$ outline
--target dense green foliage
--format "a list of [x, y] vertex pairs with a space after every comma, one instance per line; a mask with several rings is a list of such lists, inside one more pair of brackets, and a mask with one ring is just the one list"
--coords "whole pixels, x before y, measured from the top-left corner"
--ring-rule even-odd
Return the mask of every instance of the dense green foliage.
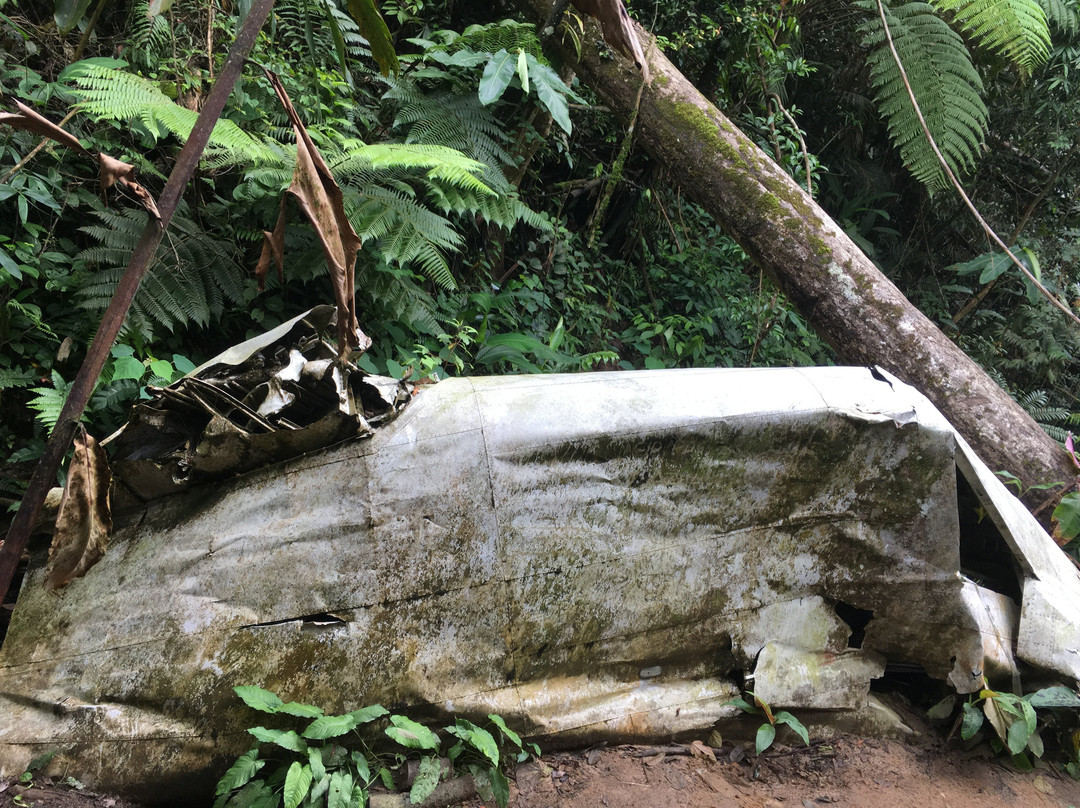
[[[482, 797], [506, 808], [509, 797], [509, 784], [504, 769], [540, 754], [538, 745], [524, 742], [497, 714], [488, 715], [489, 730], [461, 717], [444, 729], [444, 736], [405, 716], [392, 714], [380, 705], [372, 705], [339, 715], [327, 715], [317, 706], [284, 701], [274, 693], [253, 685], [233, 688], [239, 697], [266, 722], [273, 715], [295, 726], [297, 718], [309, 721], [301, 731], [255, 726], [247, 730], [257, 740], [253, 748], [239, 758], [217, 783], [215, 808], [253, 806], [295, 808], [357, 808], [368, 805], [368, 791], [373, 784], [394, 791], [400, 783], [409, 786], [409, 802], [415, 805], [423, 803], [443, 780], [454, 774], [472, 776]], [[416, 774], [408, 784], [408, 763], [416, 763]]]
[[[317, 237], [293, 208], [286, 231], [285, 274], [260, 291], [252, 274], [265, 230], [272, 228], [295, 158], [292, 130], [259, 65], [277, 73], [345, 193], [346, 209], [363, 245], [357, 267], [358, 313], [375, 346], [360, 361], [366, 370], [400, 376], [634, 368], [811, 364], [834, 361], [830, 352], [734, 243], [665, 179], [663, 168], [631, 150], [609, 204], [601, 201], [626, 133], [576, 81], [567, 87], [533, 28], [472, 4], [381, 3], [403, 69], [384, 77], [342, 0], [279, 0], [140, 293], [87, 415], [92, 431], [108, 435], [148, 384], [166, 382], [225, 347], [332, 297]], [[629, 3], [672, 60], [827, 209], [919, 306], [1062, 439], [1077, 417], [1077, 334], [1026, 288], [1018, 271], [997, 261], [980, 231], [960, 210], [927, 150], [884, 40], [875, 2], [682, 0], [662, 7]], [[1074, 157], [1079, 57], [1077, 0], [951, 3], [887, 3], [891, 32], [936, 137], [991, 222], [1023, 250], [1048, 286], [1067, 301], [1077, 297], [1080, 220], [1069, 189], [1080, 176]], [[0, 495], [13, 502], [81, 360], [147, 214], [121, 189], [102, 196], [91, 161], [34, 134], [0, 129], [0, 475]], [[100, 17], [57, 27], [48, 4], [0, 0], [0, 91], [65, 124], [86, 146], [134, 164], [141, 182], [156, 195], [219, 69], [245, 3], [183, 3], [156, 15], [144, 0], [105, 3]]]

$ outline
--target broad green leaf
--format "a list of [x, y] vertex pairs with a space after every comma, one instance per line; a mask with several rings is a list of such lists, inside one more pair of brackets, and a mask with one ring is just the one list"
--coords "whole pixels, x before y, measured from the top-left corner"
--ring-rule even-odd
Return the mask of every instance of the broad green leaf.
[[760, 755], [771, 746], [775, 738], [776, 729], [772, 724], [765, 723], [760, 726], [756, 735], [755, 745], [756, 753]]
[[351, 75], [348, 66], [345, 42], [337, 18], [332, 11], [331, 6], [328, 0], [324, 0], [325, 18], [329, 28], [340, 68], [342, 74], [351, 85], [352, 83]]
[[0, 249], [0, 267], [2, 267], [16, 280], [22, 280], [23, 274], [21, 266], [10, 257], [5, 249]]
[[166, 360], [153, 360], [150, 364], [150, 369], [153, 374], [171, 383], [175, 373], [175, 370], [171, 363]]
[[65, 35], [71, 31], [81, 20], [90, 4], [90, 0], [55, 0], [54, 9], [54, 19], [60, 34]]
[[371, 779], [370, 768], [367, 760], [363, 753], [358, 750], [352, 752], [351, 759], [356, 769], [357, 775], [364, 785], [370, 783]]
[[318, 748], [309, 748], [308, 752], [309, 758], [309, 765], [311, 769], [313, 781], [321, 781], [326, 774], [326, 770], [322, 750]]
[[996, 279], [1006, 272], [1009, 268], [1013, 266], [1011, 260], [1007, 255], [1000, 253], [992, 256], [980, 275], [978, 283], [985, 284]]
[[346, 734], [356, 727], [358, 723], [355, 717], [350, 714], [334, 716], [323, 716], [312, 722], [303, 732], [303, 738], [322, 740]]
[[[146, 369], [142, 362], [132, 356], [127, 356], [114, 359], [112, 380], [133, 379], [137, 381], [142, 379], [145, 374]], [[270, 712], [268, 709], [263, 712]]]
[[465, 719], [458, 719], [453, 726], [445, 727], [446, 731], [472, 746], [489, 760], [492, 766], [499, 767], [499, 753], [498, 746], [493, 736], [486, 730]]
[[403, 716], [393, 715], [389, 717], [393, 726], [386, 728], [385, 733], [391, 738], [401, 745], [409, 748], [418, 749], [438, 750], [440, 743], [438, 736], [428, 728]]
[[787, 711], [778, 711], [775, 715], [775, 720], [777, 724], [784, 724], [792, 728], [804, 742], [809, 747], [809, 741], [808, 732], [804, 725], [795, 717]]
[[530, 92], [529, 87], [529, 77], [527, 57], [524, 49], [518, 49], [517, 72], [523, 93], [527, 95]]
[[421, 803], [434, 791], [439, 782], [441, 771], [441, 765], [437, 757], [431, 756], [426, 756], [420, 759], [417, 774], [409, 794], [409, 800], [414, 805]]
[[275, 694], [262, 688], [254, 686], [239, 686], [232, 689], [248, 706], [266, 713], [274, 714], [283, 703], [281, 699]]
[[927, 714], [930, 719], [939, 721], [947, 719], [952, 715], [956, 702], [956, 695], [949, 695], [930, 708]]
[[1020, 754], [1027, 747], [1027, 743], [1031, 733], [1026, 722], [1020, 720], [1016, 720], [1008, 727], [1007, 736], [1007, 744], [1011, 753], [1016, 754]]
[[1037, 728], [1037, 716], [1034, 708], [1027, 700], [1018, 699], [1018, 703], [1022, 709], [1022, 718], [1027, 727], [1028, 734], [1035, 732]]
[[306, 754], [308, 748], [306, 742], [293, 730], [286, 731], [269, 729], [262, 727], [255, 727], [246, 730], [260, 741], [272, 743], [288, 750]]
[[515, 58], [504, 49], [502, 49], [493, 55], [484, 70], [478, 88], [478, 96], [481, 103], [486, 106], [499, 99], [508, 87], [514, 75], [515, 69]]
[[189, 358], [175, 353], [172, 357], [172, 363], [178, 372], [184, 375], [186, 375], [197, 368]]
[[229, 808], [275, 808], [280, 805], [279, 797], [267, 783], [261, 780], [257, 780], [248, 783], [244, 786], [224, 804]]
[[265, 766], [266, 761], [258, 760], [258, 749], [253, 749], [240, 757], [220, 779], [215, 790], [215, 795], [223, 795], [248, 783], [257, 772]]
[[976, 706], [967, 702], [962, 705], [963, 717], [960, 732], [962, 739], [968, 740], [974, 736], [982, 727], [984, 720], [984, 713]]
[[309, 766], [301, 764], [295, 760], [291, 765], [286, 776], [283, 794], [284, 802], [284, 808], [297, 808], [307, 795], [312, 781], [312, 774]]
[[[1063, 496], [1061, 501], [1055, 508], [1052, 515], [1052, 519], [1054, 523], [1054, 538], [1063, 541], [1071, 541], [1080, 535], [1080, 493], [1072, 492]], [[1034, 706], [1077, 706], [1073, 704], [1037, 704]]]
[[373, 56], [378, 64], [383, 75], [398, 74], [400, 67], [391, 36], [374, 0], [348, 0], [347, 6], [350, 15], [359, 26], [361, 35], [368, 40]]
[[332, 774], [327, 800], [327, 808], [350, 808], [352, 800], [353, 787], [354, 785], [352, 776], [349, 772], [339, 770]]
[[322, 716], [323, 712], [320, 708], [310, 705], [294, 702], [288, 702], [279, 707], [277, 712], [291, 715], [303, 718], [317, 718]]
[[494, 768], [489, 771], [489, 781], [493, 797], [497, 804], [502, 808], [506, 808], [509, 798], [509, 784], [506, 777], [499, 768]]
[[[1075, 708], [1080, 707], [1080, 695], [1070, 688], [1062, 686], [1056, 686], [1043, 689], [1024, 697], [1032, 706], [1038, 708], [1061, 707], [1068, 707]], [[1073, 495], [1080, 497], [1080, 493]], [[1080, 501], [1077, 506], [1080, 508]]]
[[388, 714], [388, 710], [379, 704], [371, 705], [351, 712], [347, 715], [353, 716], [359, 724], [367, 723]]
[[761, 714], [761, 711], [756, 707], [752, 705], [740, 696], [739, 698], [733, 699], [725, 703], [725, 706], [733, 706], [747, 713], [756, 714]]
[[1035, 756], [1041, 758], [1044, 753], [1044, 745], [1040, 733], [1036, 731], [1029, 736], [1027, 747]]
[[489, 720], [499, 728], [506, 738], [516, 745], [520, 750], [522, 747], [522, 742], [520, 736], [508, 727], [502, 717], [497, 714], [488, 714]]
[[392, 772], [386, 767], [381, 767], [378, 773], [378, 776], [384, 787], [390, 790], [394, 790], [394, 781]]
[[530, 74], [540, 101], [563, 131], [568, 135], [572, 133], [572, 127], [566, 95], [567, 87], [558, 74], [551, 68], [541, 63], [530, 54], [527, 58]]
[[1034, 767], [1026, 754], [1021, 753], [1012, 755], [1012, 762], [1019, 771], [1026, 772], [1034, 771]]
[[308, 804], [314, 806], [320, 806], [324, 805], [323, 797], [327, 794], [332, 779], [330, 773], [324, 773], [321, 778], [315, 778], [313, 774], [313, 785], [308, 797]]

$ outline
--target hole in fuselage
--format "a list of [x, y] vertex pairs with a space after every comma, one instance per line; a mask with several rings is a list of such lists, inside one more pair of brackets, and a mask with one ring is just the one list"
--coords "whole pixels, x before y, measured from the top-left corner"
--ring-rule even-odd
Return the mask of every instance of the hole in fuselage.
[[991, 517], [983, 511], [979, 498], [958, 468], [957, 473], [957, 507], [959, 518], [959, 548], [961, 573], [980, 586], [1011, 597], [1019, 604], [1022, 594], [1020, 581], [1013, 554]]
[[865, 629], [873, 617], [873, 611], [857, 608], [842, 601], [838, 601], [834, 607], [837, 615], [851, 630], [848, 642], [848, 648], [861, 649], [865, 634]]

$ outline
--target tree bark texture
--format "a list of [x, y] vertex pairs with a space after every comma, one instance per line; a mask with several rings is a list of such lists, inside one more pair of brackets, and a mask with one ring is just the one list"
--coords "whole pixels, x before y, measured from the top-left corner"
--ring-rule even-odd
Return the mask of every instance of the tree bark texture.
[[[881, 366], [927, 395], [993, 470], [1009, 470], [1023, 481], [1025, 488], [1039, 483], [1075, 481], [1076, 471], [1067, 455], [1001, 387], [921, 313], [796, 183], [701, 94], [652, 43], [644, 47], [652, 78], [642, 94], [636, 127], [638, 144], [667, 167], [672, 180], [715, 219], [774, 280], [787, 297], [846, 363]], [[629, 118], [642, 78], [628, 60], [597, 53], [598, 32], [589, 26], [580, 59], [564, 48], [562, 56], [572, 63], [580, 78], [621, 116]], [[550, 0], [517, 0], [530, 18], [541, 23], [550, 11]], [[648, 33], [635, 24], [642, 42], [649, 43]], [[1037, 492], [1028, 506], [1044, 498], [1046, 492]], [[551, 39], [551, 46], [560, 48], [558, 32]]]

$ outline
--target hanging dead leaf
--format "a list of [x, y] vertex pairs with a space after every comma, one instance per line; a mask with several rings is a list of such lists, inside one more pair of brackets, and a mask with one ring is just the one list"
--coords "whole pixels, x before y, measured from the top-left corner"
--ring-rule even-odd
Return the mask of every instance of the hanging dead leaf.
[[[342, 192], [295, 110], [279, 78], [269, 71], [265, 71], [294, 128], [297, 145], [297, 165], [288, 191], [297, 201], [318, 234], [330, 273], [338, 309], [338, 327], [339, 347], [343, 355], [354, 349], [362, 351], [370, 347], [371, 341], [360, 329], [356, 318], [354, 276], [355, 262], [361, 243], [345, 212]], [[280, 227], [283, 235], [284, 222], [279, 214], [279, 221], [268, 243], [264, 242], [264, 256], [268, 248], [272, 254], [277, 250], [276, 235]]]
[[105, 452], [95, 440], [80, 428], [74, 440], [74, 452], [58, 514], [46, 572], [45, 587], [51, 590], [62, 588], [75, 578], [83, 576], [104, 555], [112, 527], [109, 492], [111, 481], [111, 474]]
[[19, 113], [0, 112], [0, 124], [5, 124], [14, 128], [23, 129], [44, 136], [85, 154], [90, 154], [74, 136], [35, 111], [17, 100], [12, 100]]
[[273, 231], [263, 231], [264, 238], [262, 251], [255, 270], [255, 275], [260, 293], [264, 289], [266, 275], [272, 258], [277, 265], [279, 282], [283, 282], [284, 260], [284, 233], [286, 222], [285, 197], [283, 197], [279, 209], [279, 215]]
[[100, 180], [103, 192], [118, 182], [124, 185], [140, 202], [153, 217], [159, 221], [161, 217], [154, 198], [145, 188], [135, 181], [134, 175], [135, 167], [103, 153], [99, 153], [98, 157], [100, 168]]

